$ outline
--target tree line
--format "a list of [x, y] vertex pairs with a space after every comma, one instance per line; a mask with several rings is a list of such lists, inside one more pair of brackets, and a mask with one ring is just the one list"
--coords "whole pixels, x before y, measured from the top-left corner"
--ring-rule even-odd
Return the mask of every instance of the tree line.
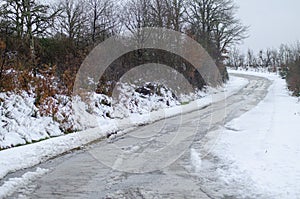
[[292, 91], [295, 96], [300, 96], [300, 43], [299, 41], [294, 44], [290, 45], [282, 44], [279, 48], [275, 48], [271, 49], [261, 50], [256, 54], [250, 48], [246, 54], [241, 52], [236, 48], [233, 48], [228, 55], [228, 58], [226, 62], [227, 65], [236, 69], [242, 68], [244, 69], [253, 68], [257, 70], [262, 69], [267, 70], [270, 72], [274, 72], [279, 73], [282, 77], [286, 79], [288, 84], [288, 88]]
[[[70, 95], [76, 72], [83, 60], [96, 45], [110, 37], [125, 31], [133, 31], [138, 28], [147, 27], [163, 27], [187, 34], [201, 44], [210, 54], [216, 62], [223, 76], [225, 82], [228, 78], [224, 63], [228, 49], [247, 37], [247, 28], [235, 16], [237, 7], [232, 0], [129, 0], [123, 1], [101, 0], [60, 0], [46, 4], [41, 3], [35, 0], [2, 0], [0, 4], [0, 91], [8, 91], [18, 88], [29, 90], [34, 84], [36, 93], [39, 89], [40, 96], [51, 96], [58, 92]], [[121, 64], [125, 67], [130, 64], [123, 61]], [[41, 75], [50, 79], [39, 78]], [[54, 80], [56, 85], [51, 84]], [[183, 64], [179, 62], [174, 64]]]

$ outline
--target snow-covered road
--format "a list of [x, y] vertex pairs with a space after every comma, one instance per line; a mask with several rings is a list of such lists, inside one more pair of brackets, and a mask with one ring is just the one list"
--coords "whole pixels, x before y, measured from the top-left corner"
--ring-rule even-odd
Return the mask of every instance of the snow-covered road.
[[[268, 193], [256, 188], [251, 178], [242, 181], [237, 179], [245, 178], [245, 174], [236, 176], [236, 181], [232, 180], [229, 182], [222, 174], [231, 169], [230, 162], [224, 161], [215, 153], [214, 149], [218, 148], [223, 131], [218, 131], [222, 126], [252, 109], [268, 94], [268, 88], [273, 82], [265, 78], [246, 75], [236, 75], [249, 79], [249, 84], [238, 93], [204, 108], [184, 115], [171, 118], [140, 127], [123, 136], [111, 139], [107, 142], [101, 142], [90, 145], [81, 150], [48, 161], [38, 166], [47, 172], [24, 187], [19, 188], [11, 197], [16, 198], [135, 198], [219, 198], [223, 197], [238, 198], [269, 198]], [[15, 173], [11, 177], [21, 176], [24, 171]], [[226, 126], [230, 131], [235, 131], [234, 127]]]

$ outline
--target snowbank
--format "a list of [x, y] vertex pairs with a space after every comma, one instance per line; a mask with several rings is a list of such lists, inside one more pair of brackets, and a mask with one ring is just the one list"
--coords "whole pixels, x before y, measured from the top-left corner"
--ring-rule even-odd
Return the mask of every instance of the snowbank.
[[31, 96], [24, 92], [21, 95], [5, 93], [0, 93], [0, 149], [31, 143], [35, 141], [46, 139], [52, 137], [58, 136], [63, 134], [59, 128], [59, 124], [53, 121], [52, 117], [41, 117], [38, 113], [38, 109], [34, 105], [35, 98], [31, 97]]

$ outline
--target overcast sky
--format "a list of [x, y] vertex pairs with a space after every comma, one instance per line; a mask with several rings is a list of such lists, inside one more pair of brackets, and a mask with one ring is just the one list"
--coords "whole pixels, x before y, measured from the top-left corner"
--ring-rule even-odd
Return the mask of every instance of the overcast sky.
[[260, 49], [270, 48], [275, 47], [279, 47], [281, 43], [291, 44], [297, 41], [300, 41], [300, 0], [234, 0], [239, 7], [238, 16], [241, 20], [243, 24], [251, 26], [249, 31], [250, 37], [243, 42], [245, 43], [241, 45], [241, 49], [245, 52], [247, 48], [253, 49], [256, 53]]

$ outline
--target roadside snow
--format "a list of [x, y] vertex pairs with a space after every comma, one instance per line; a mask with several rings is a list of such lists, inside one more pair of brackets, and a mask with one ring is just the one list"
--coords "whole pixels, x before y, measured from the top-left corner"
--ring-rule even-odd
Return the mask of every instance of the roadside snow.
[[59, 128], [59, 124], [53, 121], [51, 117], [40, 117], [38, 113], [38, 109], [34, 105], [34, 98], [30, 96], [25, 92], [18, 95], [14, 94], [0, 93], [0, 149], [7, 148], [14, 146], [21, 145], [48, 138], [58, 136], [63, 134]]
[[266, 98], [253, 109], [240, 117], [226, 124], [225, 129], [221, 129], [220, 142], [219, 140], [212, 154], [216, 155], [224, 161], [231, 165], [229, 169], [218, 168], [220, 177], [228, 183], [233, 183], [237, 182], [237, 178], [242, 179], [247, 179], [251, 178], [251, 180], [244, 180], [245, 184], [249, 183], [249, 187], [254, 185], [250, 182], [255, 181], [255, 187], [258, 187], [263, 192], [269, 194], [273, 198], [299, 198], [300, 194], [300, 146], [299, 142], [300, 138], [300, 104], [298, 99], [290, 96], [290, 94], [286, 87], [286, 81], [274, 74], [260, 73], [240, 71], [230, 71], [230, 73], [246, 74], [265, 77], [273, 81]]
[[124, 119], [102, 120], [98, 123], [99, 127], [50, 139], [36, 143], [0, 151], [0, 179], [7, 175], [9, 173], [22, 169], [34, 166], [49, 159], [57, 156], [71, 150], [87, 144], [96, 140], [106, 139], [107, 135], [117, 132], [121, 132], [127, 129], [143, 124], [151, 123], [158, 120], [168, 117], [170, 117], [195, 110], [218, 101], [224, 100], [225, 96], [229, 96], [234, 94], [247, 85], [248, 81], [242, 78], [234, 77], [224, 87], [216, 89], [212, 89], [209, 91], [209, 95], [185, 105], [168, 108], [151, 112], [151, 113], [142, 115], [137, 113], [131, 114], [130, 117]]
[[5, 198], [9, 196], [19, 189], [27, 185], [35, 179], [43, 175], [49, 171], [46, 169], [36, 168], [38, 169], [34, 172], [29, 172], [25, 173], [22, 177], [18, 178], [12, 178], [5, 182], [0, 188], [0, 199], [1, 199]]

